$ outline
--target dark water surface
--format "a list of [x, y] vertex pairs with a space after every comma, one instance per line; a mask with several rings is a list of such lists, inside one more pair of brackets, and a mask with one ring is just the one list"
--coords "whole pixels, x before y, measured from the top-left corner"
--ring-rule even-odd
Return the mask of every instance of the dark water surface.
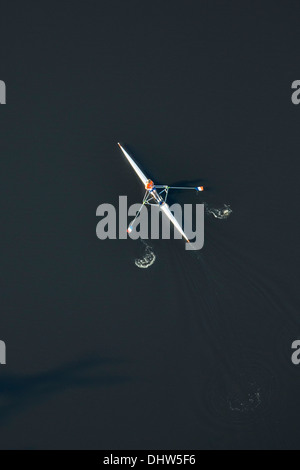
[[[300, 421], [300, 369], [291, 363], [291, 343], [300, 336], [298, 271], [299, 251], [299, 202], [300, 108], [291, 103], [291, 83], [299, 78], [299, 2], [198, 1], [194, 2], [98, 2], [19, 2], [19, 8], [6, 4], [1, 16], [1, 78], [7, 84], [7, 105], [1, 107], [1, 299], [0, 337], [7, 345], [7, 366], [0, 366], [0, 448], [217, 449], [299, 449]], [[182, 203], [205, 202], [208, 208], [220, 208], [229, 203], [233, 213], [225, 220], [205, 215], [205, 247], [199, 252], [186, 252], [182, 241], [157, 240], [149, 242], [157, 258], [149, 269], [139, 269], [133, 261], [143, 255], [145, 248], [140, 241], [98, 240], [95, 234], [97, 205], [105, 202], [117, 205], [119, 195], [127, 195], [129, 204], [141, 201], [143, 189], [116, 145], [120, 140], [149, 175], [162, 184], [198, 180], [209, 189], [195, 199], [195, 194], [173, 194], [173, 200]]]

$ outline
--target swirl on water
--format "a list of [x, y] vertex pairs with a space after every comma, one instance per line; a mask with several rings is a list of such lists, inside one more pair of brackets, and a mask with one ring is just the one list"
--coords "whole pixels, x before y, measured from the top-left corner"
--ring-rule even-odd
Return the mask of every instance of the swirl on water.
[[254, 412], [262, 403], [261, 387], [255, 382], [249, 382], [248, 386], [248, 390], [239, 390], [241, 389], [233, 390], [227, 397], [228, 405], [231, 411], [234, 412], [245, 413]]
[[229, 204], [224, 204], [223, 207], [219, 208], [211, 208], [207, 205], [205, 205], [206, 213], [209, 214], [213, 215], [215, 218], [222, 219], [220, 220], [226, 219], [231, 215], [232, 211], [232, 210]]
[[233, 425], [243, 425], [261, 418], [271, 408], [276, 395], [276, 380], [274, 374], [266, 367], [262, 364], [247, 364], [243, 369], [243, 373], [237, 374], [236, 376], [228, 377], [225, 381], [218, 377], [209, 385], [207, 390], [208, 396], [208, 408], [215, 418]]
[[142, 239], [141, 240], [145, 248], [144, 255], [140, 258], [135, 259], [135, 264], [138, 268], [145, 269], [150, 268], [148, 267], [152, 266], [156, 259], [156, 256], [152, 249], [152, 247]]

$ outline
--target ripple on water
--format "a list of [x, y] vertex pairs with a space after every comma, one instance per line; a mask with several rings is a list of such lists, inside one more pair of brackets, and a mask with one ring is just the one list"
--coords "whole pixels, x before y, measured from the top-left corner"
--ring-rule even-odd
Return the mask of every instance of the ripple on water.
[[224, 204], [223, 207], [219, 208], [217, 208], [209, 207], [206, 203], [205, 207], [207, 215], [208, 214], [210, 214], [214, 216], [214, 217], [223, 220], [221, 219], [226, 219], [231, 215], [232, 211], [232, 210], [229, 204]]
[[247, 364], [242, 368], [242, 372], [235, 374], [231, 377], [226, 378], [217, 376], [209, 384], [207, 388], [207, 392], [208, 410], [215, 420], [228, 424], [239, 426], [248, 424], [261, 418], [269, 410], [272, 405], [277, 387], [277, 382], [273, 373], [264, 364], [255, 362]]
[[135, 259], [135, 264], [138, 268], [145, 269], [150, 268], [148, 267], [152, 266], [156, 259], [156, 256], [152, 248], [148, 243], [141, 239], [141, 241], [143, 244], [145, 248], [143, 256], [140, 258]]

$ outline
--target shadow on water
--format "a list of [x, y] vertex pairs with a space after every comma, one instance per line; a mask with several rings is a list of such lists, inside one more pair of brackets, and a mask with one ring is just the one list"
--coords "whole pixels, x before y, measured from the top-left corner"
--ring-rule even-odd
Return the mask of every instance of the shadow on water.
[[171, 183], [170, 186], [187, 186], [185, 187], [191, 186], [195, 186], [195, 187], [201, 184], [203, 184], [208, 180], [206, 180], [202, 178], [197, 178], [199, 179], [189, 180], [184, 180], [176, 181]]
[[89, 357], [75, 362], [70, 363], [52, 370], [31, 375], [21, 375], [6, 373], [1, 373], [0, 386], [0, 426], [4, 424], [7, 420], [25, 409], [46, 399], [54, 394], [63, 392], [68, 389], [76, 388], [93, 387], [113, 386], [128, 381], [127, 377], [120, 376], [101, 370], [99, 372], [99, 366], [103, 367], [116, 364], [116, 361], [112, 359], [98, 359], [93, 357]]
[[[150, 166], [150, 161], [149, 164], [144, 164], [143, 161], [144, 160], [143, 156], [139, 154], [138, 149], [135, 148], [125, 143], [121, 143], [121, 144], [135, 162], [138, 165], [148, 178], [152, 179], [156, 184], [167, 184], [170, 186], [197, 186], [203, 184], [205, 184], [207, 180], [202, 178], [195, 179], [191, 180], [182, 180], [174, 182], [166, 181], [161, 181], [158, 175], [152, 173]], [[212, 188], [205, 186], [206, 191]]]

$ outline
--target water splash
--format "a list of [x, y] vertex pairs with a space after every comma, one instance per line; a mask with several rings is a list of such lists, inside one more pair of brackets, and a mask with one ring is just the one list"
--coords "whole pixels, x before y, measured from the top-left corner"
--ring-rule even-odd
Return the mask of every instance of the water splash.
[[152, 248], [145, 240], [141, 239], [140, 239], [143, 244], [145, 248], [144, 254], [142, 258], [135, 259], [135, 264], [138, 268], [145, 269], [149, 268], [155, 261], [156, 260], [156, 256]]
[[247, 354], [244, 361], [238, 364], [238, 368], [243, 368], [243, 373], [233, 373], [222, 375], [222, 371], [216, 372], [214, 378], [207, 384], [207, 410], [213, 419], [220, 423], [222, 422], [233, 425], [242, 426], [261, 419], [273, 409], [278, 398], [277, 390], [278, 388], [278, 382], [273, 372], [265, 362], [260, 355], [255, 356], [251, 351], [249, 357]]
[[241, 391], [234, 393], [230, 396], [228, 396], [228, 403], [229, 407], [232, 412], [247, 413], [255, 411], [261, 404], [262, 402], [261, 392], [261, 388], [255, 383], [249, 383], [250, 391], [247, 393], [241, 393]]
[[232, 211], [232, 210], [229, 204], [224, 204], [222, 208], [211, 208], [206, 205], [205, 204], [206, 213], [208, 214], [212, 214], [215, 218], [222, 219], [226, 219], [231, 215]]

